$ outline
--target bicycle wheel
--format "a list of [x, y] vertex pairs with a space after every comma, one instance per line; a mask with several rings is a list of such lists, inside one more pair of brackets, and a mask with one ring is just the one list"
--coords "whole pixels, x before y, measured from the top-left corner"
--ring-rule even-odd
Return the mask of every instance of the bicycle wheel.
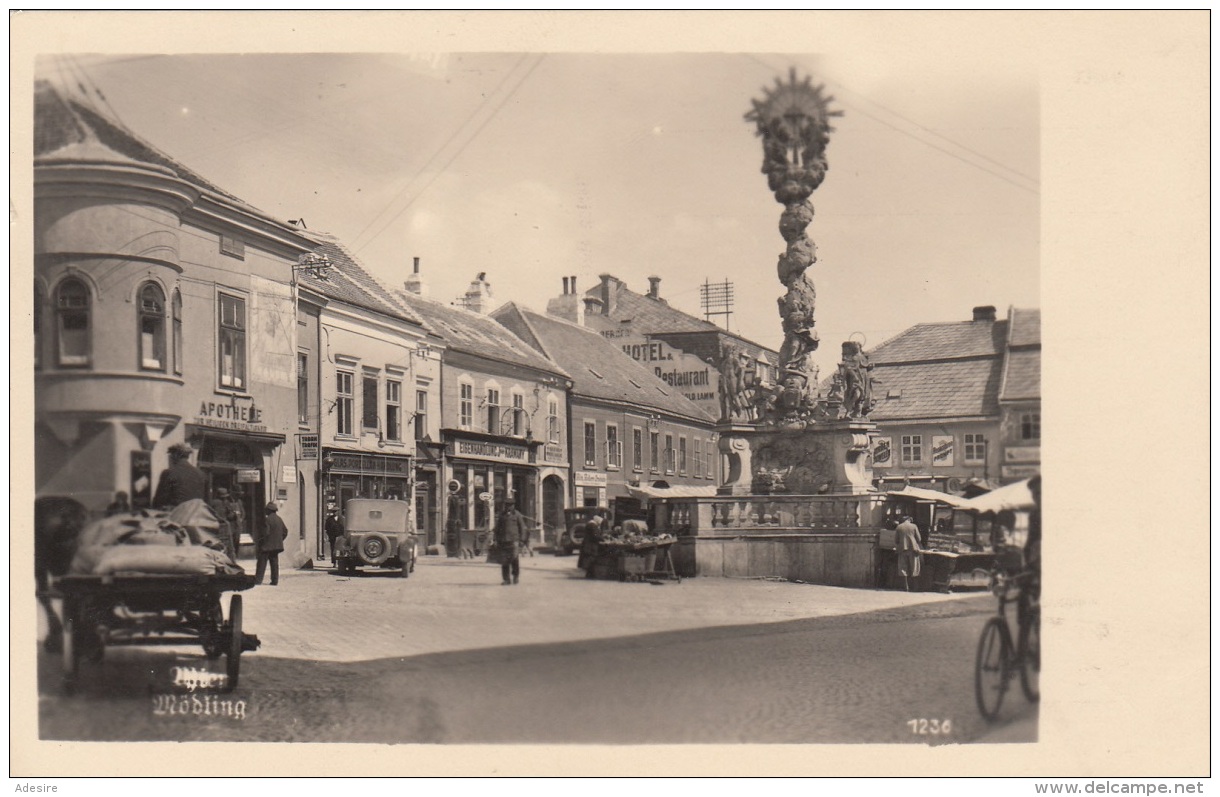
[[1008, 684], [1012, 645], [1007, 623], [1000, 617], [994, 617], [988, 620], [979, 639], [975, 669], [975, 693], [977, 706], [982, 716], [989, 721], [994, 721], [998, 716]]
[[1021, 631], [1022, 666], [1020, 672], [1021, 689], [1029, 702], [1038, 702], [1040, 695], [1039, 687], [1040, 671], [1040, 608], [1036, 607], [1029, 609], [1027, 620]]

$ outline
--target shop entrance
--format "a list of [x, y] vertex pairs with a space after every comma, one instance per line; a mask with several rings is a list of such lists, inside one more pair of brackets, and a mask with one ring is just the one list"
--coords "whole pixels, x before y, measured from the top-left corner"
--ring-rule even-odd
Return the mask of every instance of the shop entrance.
[[543, 543], [550, 543], [558, 539], [559, 530], [564, 527], [563, 506], [563, 481], [557, 476], [552, 475], [544, 478], [542, 488], [543, 510]]
[[240, 439], [205, 434], [200, 450], [198, 467], [208, 476], [207, 495], [209, 500], [213, 498], [219, 488], [224, 488], [241, 503], [244, 516], [239, 538], [241, 546], [253, 546], [255, 536], [261, 528], [264, 516], [263, 509], [267, 502], [263, 478], [261, 456], [258, 450]]

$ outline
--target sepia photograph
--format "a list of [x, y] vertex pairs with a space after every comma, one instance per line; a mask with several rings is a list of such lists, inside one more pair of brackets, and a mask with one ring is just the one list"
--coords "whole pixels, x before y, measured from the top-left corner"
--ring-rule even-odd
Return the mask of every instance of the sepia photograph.
[[[1111, 365], [1149, 373], [1157, 359], [1207, 357], [1207, 181], [1180, 165], [1207, 154], [1207, 15], [1114, 13], [1104, 35], [1073, 13], [555, 12], [49, 12], [15, 15], [11, 81], [12, 683], [12, 776], [556, 775], [1209, 776], [1208, 733], [1208, 697], [1207, 633], [1208, 613], [1207, 458], [1170, 478], [1150, 399], [1206, 422], [1206, 368], [1181, 369], [1157, 400]], [[1180, 234], [1160, 265], [1130, 263], [1134, 206], [1102, 185], [1138, 192], [1079, 128], [1083, 104], [1131, 89], [1184, 113], [1165, 140], [1159, 189], [1192, 206], [1173, 217]], [[1158, 652], [1182, 667], [1171, 689], [1140, 695]], [[195, 742], [242, 745], [219, 770], [190, 759]], [[1173, 618], [1146, 613], [1170, 567], [1176, 573]], [[1117, 747], [1102, 740], [1139, 705], [1145, 729]], [[1178, 540], [1153, 544], [1145, 521], [1165, 511]], [[1056, 60], [1076, 37], [1104, 54], [1095, 60]], [[1157, 70], [1196, 81], [1166, 97]], [[927, 48], [895, 32], [903, 28], [953, 45]], [[1042, 475], [1050, 477], [1045, 580]], [[412, 754], [356, 765], [386, 745]], [[1115, 705], [1115, 678], [1132, 686], [1131, 704]], [[1141, 39], [1151, 40], [1120, 57], [1108, 44]], [[1127, 428], [1125, 441], [1090, 430]]]

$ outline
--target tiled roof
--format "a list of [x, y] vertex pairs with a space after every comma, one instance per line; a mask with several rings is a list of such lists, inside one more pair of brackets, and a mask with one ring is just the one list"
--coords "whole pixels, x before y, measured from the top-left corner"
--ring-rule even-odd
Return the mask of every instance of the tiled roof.
[[1009, 345], [1013, 347], [1018, 347], [1041, 344], [1040, 327], [1040, 309], [1013, 309], [1011, 319], [1012, 327], [1010, 336]]
[[563, 376], [569, 376], [562, 369], [512, 334], [490, 317], [462, 308], [437, 302], [403, 290], [397, 290], [392, 293], [397, 302], [406, 307], [445, 342], [447, 349], [471, 354], [489, 359], [533, 368]]
[[1004, 350], [1007, 321], [990, 322], [984, 321], [967, 322], [933, 323], [919, 324], [888, 340], [868, 354], [875, 364], [890, 362], [913, 362], [977, 356], [997, 356]]
[[993, 357], [952, 361], [893, 364], [878, 364], [873, 373], [876, 381], [874, 389], [875, 407], [869, 418], [878, 422], [909, 418], [943, 418], [993, 415], [999, 413], [998, 400], [1002, 363], [1001, 357]]
[[311, 231], [301, 231], [318, 244], [317, 254], [324, 254], [329, 258], [332, 267], [327, 271], [324, 280], [302, 271], [300, 278], [301, 284], [326, 297], [422, 325], [421, 319], [393, 299], [389, 291], [367, 272], [350, 251], [335, 237], [326, 233]]
[[1041, 395], [1040, 371], [1041, 349], [1026, 349], [1009, 352], [1006, 364], [1007, 371], [1004, 378], [1001, 399], [1006, 401], [1028, 399], [1038, 399]]
[[652, 371], [626, 356], [613, 344], [596, 332], [562, 319], [537, 313], [510, 302], [493, 313], [493, 317], [524, 340], [536, 341], [540, 348], [572, 377], [574, 395], [598, 399], [630, 403], [709, 423], [715, 422], [704, 410], [658, 378]]
[[194, 172], [85, 103], [60, 91], [48, 81], [40, 80], [35, 84], [34, 130], [34, 155], [37, 162], [52, 162], [56, 160], [134, 162], [167, 170], [189, 183], [240, 204], [250, 206]]

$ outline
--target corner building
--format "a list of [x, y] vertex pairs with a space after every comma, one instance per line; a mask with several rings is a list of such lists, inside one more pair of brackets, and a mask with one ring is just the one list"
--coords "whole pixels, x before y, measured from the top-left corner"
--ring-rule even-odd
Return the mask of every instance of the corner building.
[[208, 475], [208, 496], [221, 487], [241, 492], [246, 510], [245, 542], [262, 525], [265, 502], [276, 500], [292, 533], [285, 547], [290, 555], [302, 549], [297, 477], [286, 435], [296, 426], [296, 320], [291, 282], [294, 264], [315, 245], [289, 224], [273, 218], [224, 191], [64, 91], [40, 80], [35, 86], [34, 253], [35, 481], [37, 496], [71, 496], [96, 514], [105, 510], [117, 491], [128, 492], [135, 507], [148, 506], [171, 445], [185, 441], [195, 447], [197, 464]]

